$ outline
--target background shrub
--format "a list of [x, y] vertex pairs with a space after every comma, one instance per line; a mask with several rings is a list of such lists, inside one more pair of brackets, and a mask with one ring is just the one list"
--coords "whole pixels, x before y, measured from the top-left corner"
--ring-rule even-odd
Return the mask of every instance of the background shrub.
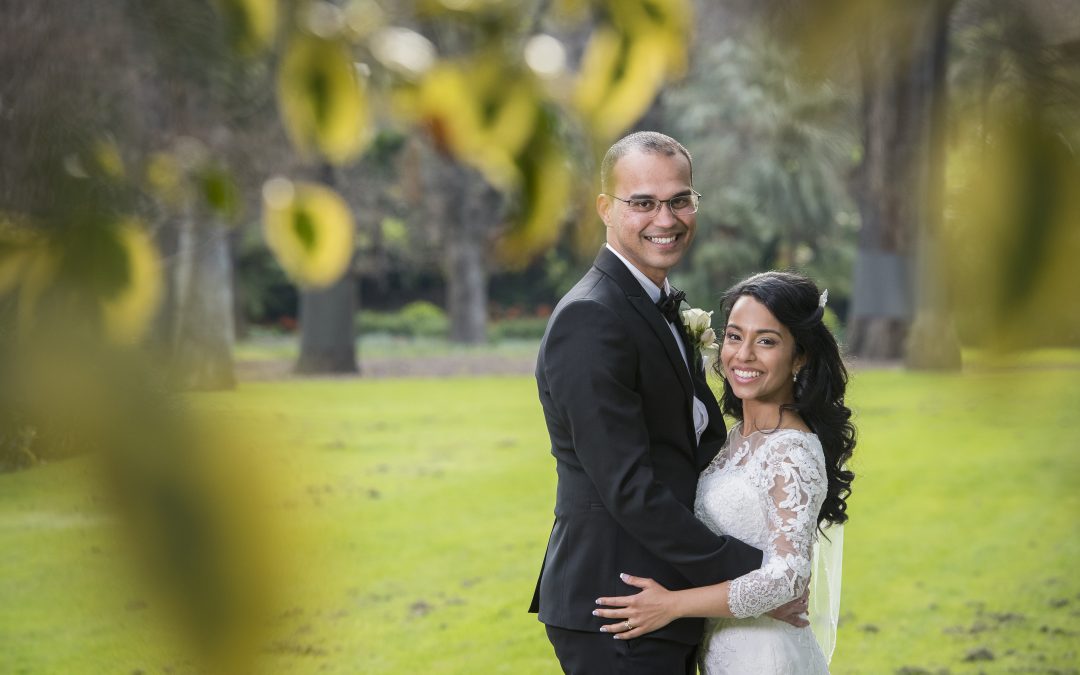
[[415, 301], [394, 312], [382, 312], [370, 310], [363, 310], [358, 313], [356, 321], [359, 335], [384, 334], [403, 337], [432, 337], [445, 338], [449, 331], [449, 320], [443, 310], [433, 303], [422, 301]]
[[548, 317], [518, 317], [520, 318], [505, 319], [494, 322], [489, 326], [489, 336], [493, 342], [508, 339], [533, 339], [538, 340], [542, 338], [548, 321]]

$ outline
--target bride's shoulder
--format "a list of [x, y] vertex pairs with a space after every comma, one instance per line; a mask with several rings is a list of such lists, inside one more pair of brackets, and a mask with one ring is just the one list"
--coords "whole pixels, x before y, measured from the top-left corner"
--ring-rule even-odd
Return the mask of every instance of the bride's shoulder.
[[797, 412], [788, 411], [782, 414], [781, 421], [782, 423], [781, 430], [790, 430], [803, 432], [805, 434], [814, 435], [810, 428], [803, 419]]
[[789, 427], [782, 428], [771, 434], [766, 444], [769, 448], [769, 454], [773, 456], [785, 457], [810, 457], [824, 461], [823, 450], [818, 436], [808, 429]]
[[809, 449], [821, 446], [817, 436], [798, 414], [784, 415], [782, 421], [783, 425], [772, 434], [774, 441], [783, 441], [777, 444], [783, 447], [797, 446]]

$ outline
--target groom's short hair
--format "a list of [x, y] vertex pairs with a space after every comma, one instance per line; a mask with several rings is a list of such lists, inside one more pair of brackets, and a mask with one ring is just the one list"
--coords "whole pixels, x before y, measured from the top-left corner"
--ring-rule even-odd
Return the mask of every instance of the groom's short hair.
[[601, 191], [607, 192], [611, 175], [615, 165], [619, 159], [633, 151], [637, 151], [647, 154], [660, 154], [668, 156], [673, 156], [681, 153], [687, 160], [690, 167], [691, 187], [693, 183], [693, 165], [690, 153], [680, 142], [669, 136], [655, 131], [641, 131], [632, 133], [615, 142], [606, 153], [601, 164]]

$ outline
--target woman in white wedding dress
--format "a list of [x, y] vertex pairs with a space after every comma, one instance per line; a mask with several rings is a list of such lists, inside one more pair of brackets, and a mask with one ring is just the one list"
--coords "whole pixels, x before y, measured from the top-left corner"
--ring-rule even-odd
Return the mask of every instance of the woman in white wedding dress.
[[722, 584], [671, 592], [652, 580], [623, 575], [624, 582], [642, 589], [637, 595], [598, 599], [597, 604], [617, 609], [598, 609], [597, 615], [623, 621], [604, 627], [618, 639], [634, 639], [681, 617], [709, 617], [698, 660], [705, 675], [827, 674], [827, 659], [809, 627], [799, 628], [768, 617], [764, 614], [803, 595], [810, 581], [812, 551], [821, 526], [846, 522], [846, 501], [854, 475], [843, 467], [855, 446], [855, 432], [844, 397], [848, 377], [834, 338], [822, 321], [827, 293], [820, 294], [811, 280], [791, 273], [770, 272], [753, 276], [727, 291], [723, 302], [728, 314], [716, 369], [724, 378], [723, 411], [737, 419], [722, 449], [700, 476], [695, 506], [696, 515], [715, 532], [734, 536], [764, 551], [761, 569]]

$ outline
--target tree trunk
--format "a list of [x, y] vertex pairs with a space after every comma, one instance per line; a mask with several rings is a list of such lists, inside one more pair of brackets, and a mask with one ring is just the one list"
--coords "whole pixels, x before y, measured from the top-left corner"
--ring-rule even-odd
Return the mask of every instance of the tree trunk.
[[499, 194], [475, 172], [456, 165], [453, 170], [458, 189], [451, 192], [450, 204], [457, 200], [457, 207], [452, 213], [445, 232], [445, 269], [447, 288], [447, 306], [450, 322], [450, 340], [457, 343], [478, 344], [487, 342], [487, 322], [488, 278], [487, 259], [488, 237], [498, 216]]
[[240, 266], [239, 261], [239, 252], [241, 248], [241, 238], [235, 230], [229, 240], [231, 257], [233, 300], [233, 312], [234, 334], [237, 340], [246, 340], [250, 335], [250, 325], [244, 309], [247, 302], [247, 293], [240, 281], [238, 271]]
[[334, 284], [324, 289], [302, 291], [300, 297], [301, 350], [295, 369], [297, 373], [358, 373], [355, 344], [355, 319], [356, 297], [355, 279], [351, 268]]
[[172, 326], [173, 331], [172, 370], [174, 380], [181, 388], [191, 390], [213, 390], [230, 389], [235, 386], [232, 350], [234, 345], [231, 259], [228, 249], [228, 239], [225, 227], [216, 222], [197, 223], [189, 211], [179, 224], [175, 276], [175, 316]]
[[[933, 121], [944, 97], [944, 43], [947, 19], [953, 0], [937, 0], [892, 7], [883, 11], [877, 31], [871, 29], [859, 47], [863, 90], [861, 115], [864, 139], [864, 157], [854, 176], [855, 197], [861, 216], [849, 328], [849, 349], [861, 358], [895, 360], [903, 357], [916, 304], [915, 271], [921, 277], [931, 269], [915, 260], [919, 237], [937, 229], [941, 207], [942, 155], [934, 146], [941, 140]], [[921, 297], [937, 286], [936, 279], [926, 278], [919, 288]], [[941, 316], [925, 323], [932, 335]], [[929, 240], [925, 247], [937, 247]]]
[[[297, 373], [359, 373], [356, 355], [355, 315], [357, 302], [355, 278], [351, 261], [343, 276], [335, 283], [323, 289], [301, 291], [299, 308], [301, 329], [300, 356], [295, 368]], [[324, 163], [320, 168], [320, 181], [333, 188], [336, 180], [333, 167]]]
[[941, 234], [944, 201], [947, 86], [948, 38], [949, 15], [953, 2], [949, 1], [937, 4], [935, 15], [927, 18], [934, 23], [926, 28], [930, 36], [929, 55], [920, 65], [928, 70], [924, 77], [932, 83], [927, 117], [928, 137], [926, 169], [923, 174], [924, 211], [918, 232], [916, 299], [916, 313], [909, 332], [905, 363], [910, 369], [957, 370], [961, 367], [960, 345], [949, 307], [941, 257]]

